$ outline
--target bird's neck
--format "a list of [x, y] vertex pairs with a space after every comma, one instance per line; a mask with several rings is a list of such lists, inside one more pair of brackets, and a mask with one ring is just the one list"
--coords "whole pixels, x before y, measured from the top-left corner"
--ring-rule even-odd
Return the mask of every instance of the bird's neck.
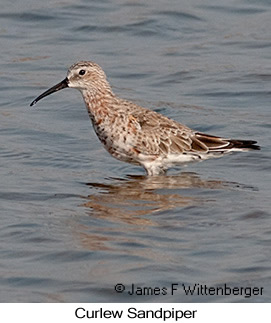
[[105, 89], [94, 91], [82, 91], [82, 93], [85, 103], [88, 112], [91, 119], [95, 122], [95, 120], [106, 117], [108, 115], [112, 112], [112, 102], [114, 101], [115, 97], [110, 87]]

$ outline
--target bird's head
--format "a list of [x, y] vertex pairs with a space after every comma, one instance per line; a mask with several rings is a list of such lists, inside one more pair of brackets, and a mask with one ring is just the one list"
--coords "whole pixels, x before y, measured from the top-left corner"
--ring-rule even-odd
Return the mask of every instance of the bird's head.
[[32, 106], [38, 102], [38, 101], [47, 96], [62, 89], [69, 87], [70, 88], [75, 88], [83, 92], [90, 92], [91, 95], [94, 95], [98, 93], [104, 94], [111, 93], [111, 88], [107, 80], [104, 72], [101, 67], [97, 64], [93, 62], [89, 61], [81, 61], [74, 64], [68, 69], [67, 77], [62, 81], [49, 89], [36, 98], [30, 105]]

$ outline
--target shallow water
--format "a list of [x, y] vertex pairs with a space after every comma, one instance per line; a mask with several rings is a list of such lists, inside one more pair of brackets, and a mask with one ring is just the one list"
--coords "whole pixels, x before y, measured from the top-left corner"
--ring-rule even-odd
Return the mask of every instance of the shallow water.
[[[271, 77], [270, 50], [271, 6], [269, 1], [202, 1], [159, 1], [76, 1], [8, 1], [4, 0], [0, 15], [1, 20], [0, 35], [2, 57], [1, 61], [0, 110], [1, 125], [0, 134], [0, 201], [1, 205], [0, 302], [263, 302], [271, 301], [270, 258], [270, 168], [270, 85]], [[116, 93], [162, 113], [200, 131], [218, 135], [257, 140], [262, 147], [261, 151], [234, 154], [221, 159], [215, 159], [170, 170], [166, 176], [148, 178], [140, 168], [114, 160], [106, 153], [93, 132], [80, 94], [73, 90], [65, 90], [43, 100], [33, 109], [28, 104], [39, 94], [64, 78], [68, 66], [80, 59], [96, 61], [103, 67]], [[243, 295], [185, 295], [182, 284], [239, 287], [264, 287], [262, 295], [247, 297]], [[135, 286], [167, 288], [166, 295], [128, 295], [133, 282]], [[114, 286], [118, 283], [124, 284], [127, 289], [122, 293], [115, 293]], [[179, 283], [177, 292], [170, 293], [171, 284]]]

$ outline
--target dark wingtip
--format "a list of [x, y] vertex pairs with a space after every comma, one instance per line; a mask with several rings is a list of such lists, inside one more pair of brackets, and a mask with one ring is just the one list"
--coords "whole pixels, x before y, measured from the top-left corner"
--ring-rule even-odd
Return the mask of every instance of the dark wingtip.
[[247, 147], [246, 148], [253, 150], [261, 150], [261, 147], [259, 145], [253, 144], [251, 145], [250, 145]]
[[261, 150], [261, 147], [259, 145], [255, 145], [257, 144], [257, 141], [253, 141], [253, 142], [250, 147], [252, 149], [257, 150]]
[[222, 152], [236, 148], [236, 149], [245, 150], [261, 150], [261, 146], [257, 145], [257, 141], [251, 140], [245, 140], [225, 139], [198, 132], [196, 135], [197, 139], [202, 143], [208, 147], [210, 151], [214, 151], [212, 152], [218, 151]]
[[254, 150], [261, 150], [261, 147], [259, 145], [255, 145], [257, 144], [257, 141], [241, 140], [230, 140], [231, 145], [232, 143], [233, 148], [249, 149]]
[[257, 150], [261, 150], [261, 147], [258, 145], [253, 144], [251, 147], [251, 149]]

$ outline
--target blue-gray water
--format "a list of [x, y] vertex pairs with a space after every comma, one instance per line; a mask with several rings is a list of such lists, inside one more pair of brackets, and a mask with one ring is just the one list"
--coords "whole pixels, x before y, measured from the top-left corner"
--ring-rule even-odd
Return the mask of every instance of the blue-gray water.
[[[269, 0], [191, 1], [140, 0], [58, 1], [14, 1], [2, 0], [0, 18], [1, 67], [0, 104], [0, 215], [0, 302], [266, 302], [271, 300], [271, 265], [270, 176], [271, 26], [271, 4]], [[93, 131], [80, 93], [75, 90], [63, 90], [43, 100], [33, 109], [28, 105], [38, 94], [65, 78], [67, 67], [81, 59], [95, 61], [103, 67], [115, 92], [119, 95], [160, 112], [197, 130], [211, 134], [258, 141], [263, 150], [236, 154], [171, 170], [167, 176], [146, 178], [142, 169], [115, 160], [105, 152]], [[187, 285], [200, 284], [210, 286], [263, 287], [263, 294], [246, 298], [238, 295], [218, 296], [186, 296], [181, 287], [183, 283]], [[166, 287], [169, 291], [172, 283], [179, 283], [179, 290], [173, 295], [132, 296], [126, 293], [132, 283], [142, 287]], [[119, 282], [127, 286], [124, 293], [116, 293], [113, 286]]]

